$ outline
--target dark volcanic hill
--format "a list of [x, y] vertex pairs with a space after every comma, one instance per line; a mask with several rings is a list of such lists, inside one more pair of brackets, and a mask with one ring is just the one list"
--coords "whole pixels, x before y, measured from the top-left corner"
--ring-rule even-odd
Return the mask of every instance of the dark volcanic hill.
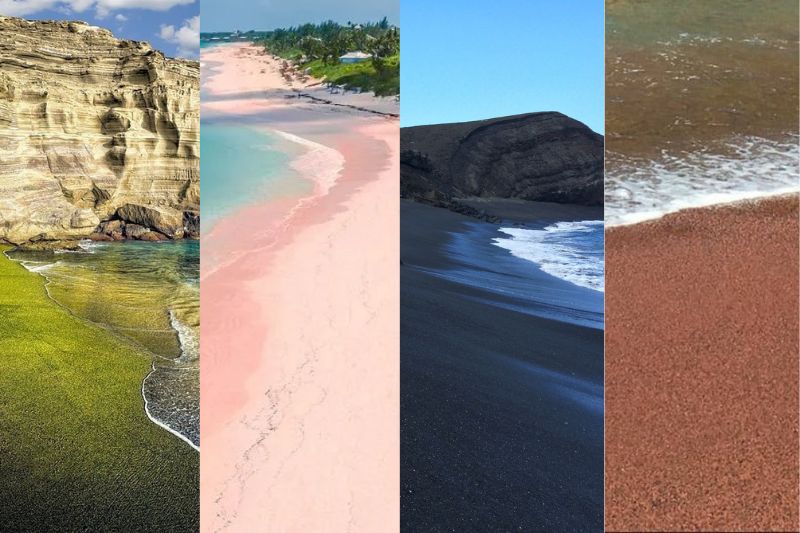
[[603, 136], [594, 132], [582, 123], [557, 112], [542, 112], [469, 122], [401, 128], [401, 197], [466, 212], [471, 210], [456, 200], [470, 197], [515, 199], [595, 206], [603, 205]]

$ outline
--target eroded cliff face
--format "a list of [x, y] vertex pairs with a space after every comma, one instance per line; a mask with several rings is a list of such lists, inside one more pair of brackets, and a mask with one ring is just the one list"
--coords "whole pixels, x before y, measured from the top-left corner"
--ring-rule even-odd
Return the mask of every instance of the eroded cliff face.
[[116, 39], [109, 31], [77, 22], [46, 22], [0, 17], [0, 240], [15, 243], [40, 240], [62, 240], [91, 236], [98, 238], [179, 238], [196, 236], [199, 225], [199, 64], [194, 61], [170, 59], [143, 42]]
[[603, 137], [578, 121], [556, 112], [543, 112], [470, 122], [401, 128], [401, 195], [406, 198], [458, 210], [469, 209], [454, 200], [469, 197], [515, 199], [595, 206], [603, 204]]

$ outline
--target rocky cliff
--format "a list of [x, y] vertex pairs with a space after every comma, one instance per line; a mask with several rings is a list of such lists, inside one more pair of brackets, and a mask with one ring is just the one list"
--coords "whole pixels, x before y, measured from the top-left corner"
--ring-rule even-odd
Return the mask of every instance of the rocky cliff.
[[0, 241], [19, 243], [27, 241], [75, 239], [80, 237], [161, 239], [197, 236], [199, 221], [199, 63], [166, 57], [143, 42], [116, 39], [109, 31], [78, 22], [30, 21], [0, 16]]
[[458, 198], [499, 198], [598, 206], [603, 204], [603, 138], [583, 124], [560, 113], [543, 112], [471, 122], [401, 128], [401, 197], [469, 213], [471, 208], [458, 202]]

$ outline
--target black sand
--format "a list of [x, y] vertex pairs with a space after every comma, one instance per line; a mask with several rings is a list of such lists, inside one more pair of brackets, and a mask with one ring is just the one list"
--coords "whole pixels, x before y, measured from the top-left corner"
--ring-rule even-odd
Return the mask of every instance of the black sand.
[[[442, 248], [448, 241], [447, 231], [459, 231], [470, 219], [447, 210], [401, 201], [401, 528], [405, 531], [601, 531], [603, 526], [603, 331], [545, 319], [483, 303], [497, 297], [490, 292], [451, 282], [425, 271], [452, 267]], [[548, 217], [580, 218], [569, 205], [561, 209], [548, 205]]]

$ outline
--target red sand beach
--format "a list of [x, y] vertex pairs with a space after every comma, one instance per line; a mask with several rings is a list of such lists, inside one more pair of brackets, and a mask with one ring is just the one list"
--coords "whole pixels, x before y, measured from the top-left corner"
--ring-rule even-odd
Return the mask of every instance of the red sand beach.
[[800, 469], [798, 445], [798, 370], [800, 362], [798, 339], [798, 197], [791, 196], [719, 207], [682, 211], [649, 223], [611, 228], [606, 231], [606, 519], [606, 531], [799, 531], [799, 503]]
[[[399, 233], [399, 126], [395, 119], [296, 100], [258, 98], [246, 93], [239, 100], [229, 86], [224, 91], [226, 101], [204, 103], [204, 118], [223, 114], [295, 135], [336, 151], [345, 162], [332, 189], [308, 198], [256, 204], [216, 224], [202, 239], [201, 292], [203, 341], [201, 348], [201, 531], [397, 531], [399, 527], [399, 246], [390, 236]], [[232, 45], [223, 65], [216, 63], [216, 77], [228, 78], [247, 68], [248, 55], [236, 54]], [[265, 74], [262, 88], [269, 89], [283, 80]]]

